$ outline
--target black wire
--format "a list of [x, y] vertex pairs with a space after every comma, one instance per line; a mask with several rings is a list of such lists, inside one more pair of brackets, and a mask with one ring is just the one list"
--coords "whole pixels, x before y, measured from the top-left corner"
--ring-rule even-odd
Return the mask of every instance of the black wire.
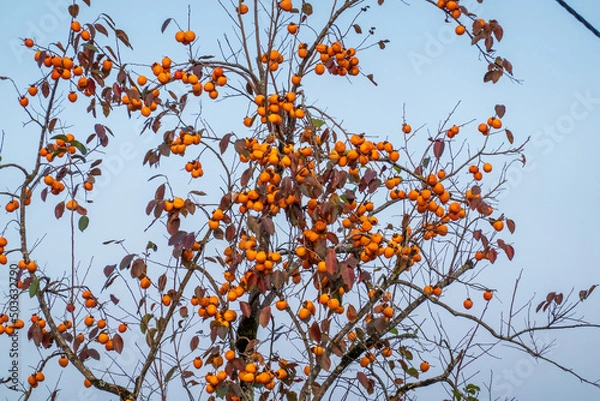
[[600, 32], [583, 17], [578, 13], [563, 0], [555, 0], [564, 8], [574, 17], [580, 22], [597, 37], [600, 38]]

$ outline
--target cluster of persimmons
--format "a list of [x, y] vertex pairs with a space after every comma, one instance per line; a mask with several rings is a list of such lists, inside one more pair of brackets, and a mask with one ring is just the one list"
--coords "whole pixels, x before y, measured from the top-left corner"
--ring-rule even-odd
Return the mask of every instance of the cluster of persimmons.
[[[272, 48], [257, 55], [257, 61], [268, 76], [289, 69], [286, 87], [256, 85], [248, 96], [249, 110], [241, 122], [253, 134], [240, 136], [235, 142], [234, 166], [243, 172], [227, 190], [217, 208], [199, 204], [193, 196], [157, 195], [153, 201], [156, 219], [163, 219], [171, 239], [181, 234], [180, 217], [190, 218], [200, 206], [207, 214], [191, 242], [173, 240], [174, 255], [180, 264], [194, 270], [206, 251], [206, 242], [213, 239], [219, 246], [220, 272], [202, 292], [168, 286], [150, 272], [132, 274], [142, 298], [154, 299], [156, 307], [164, 311], [180, 310], [182, 316], [208, 322], [210, 329], [235, 337], [235, 325], [250, 314], [245, 305], [253, 294], [274, 291], [273, 308], [305, 330], [316, 324], [332, 338], [343, 327], [349, 327], [342, 341], [349, 347], [358, 347], [364, 340], [363, 329], [376, 320], [392, 328], [400, 306], [389, 289], [367, 288], [365, 302], [371, 305], [369, 312], [356, 317], [362, 282], [369, 282], [379, 265], [396, 274], [425, 266], [430, 246], [445, 237], [458, 237], [458, 230], [469, 221], [483, 221], [492, 236], [505, 228], [505, 216], [496, 213], [481, 188], [485, 175], [492, 172], [492, 163], [476, 156], [463, 163], [444, 163], [442, 155], [429, 148], [431, 162], [415, 171], [402, 162], [407, 150], [394, 144], [419, 135], [405, 121], [395, 139], [373, 140], [365, 134], [341, 134], [314, 124], [321, 117], [304, 105], [303, 79], [310, 74], [352, 78], [361, 74], [357, 48], [345, 45], [343, 39], [322, 40], [317, 43], [296, 42], [290, 60], [285, 49]], [[45, 100], [58, 84], [68, 85], [67, 100], [75, 103], [81, 95], [110, 109], [122, 107], [152, 122], [176, 109], [160, 96], [175, 84], [194, 97], [205, 93], [213, 100], [233, 85], [228, 78], [241, 70], [226, 62], [178, 62], [166, 56], [150, 65], [146, 75], [131, 71], [110, 52], [96, 54], [98, 24], [82, 24], [73, 18], [70, 27], [70, 52], [43, 48], [26, 38], [24, 45], [32, 48], [43, 77], [18, 98], [21, 106], [31, 111], [30, 99], [41, 92]], [[319, 369], [317, 362], [301, 367], [283, 354], [275, 358], [252, 348], [243, 353], [231, 346], [235, 341], [181, 362], [197, 370], [204, 369], [204, 390], [210, 394], [232, 382], [253, 384], [269, 392], [279, 383], [290, 387], [299, 375], [309, 376]], [[148, 323], [116, 320], [87, 285], [73, 285], [71, 298], [64, 299], [69, 319], [57, 319], [51, 331], [46, 320], [35, 313], [29, 322], [44, 346], [51, 347], [53, 342], [44, 340], [61, 334], [74, 349], [84, 343], [103, 346], [106, 352], [120, 352], [126, 344], [128, 326]], [[80, 205], [93, 189], [99, 163], [90, 162], [89, 170], [72, 167], [88, 156], [86, 147], [72, 133], [45, 138], [38, 150], [39, 175], [37, 182], [45, 193], [64, 197], [62, 204], [68, 212], [87, 213]], [[167, 155], [185, 156], [206, 145], [202, 133], [182, 124], [163, 135]], [[459, 133], [487, 141], [502, 128], [501, 116], [496, 114], [474, 129], [456, 124], [442, 129], [434, 140], [450, 144]], [[368, 368], [379, 358], [399, 356], [389, 342], [372, 342], [356, 360], [362, 368]], [[21, 288], [42, 273], [27, 253], [19, 262]], [[322, 361], [334, 352], [326, 339], [309, 338], [310, 360]], [[466, 257], [475, 262], [494, 259], [494, 245], [488, 240]], [[419, 283], [419, 296], [439, 300], [443, 292], [441, 282]], [[182, 167], [194, 179], [206, 176], [200, 152]], [[24, 190], [23, 196], [13, 196], [5, 206], [7, 212], [15, 212], [31, 203], [31, 190]], [[456, 21], [463, 15], [457, 1], [438, 0], [436, 4]], [[0, 333], [10, 334], [26, 326], [22, 320], [10, 323], [6, 314], [0, 317]], [[197, 41], [194, 30], [177, 30], [174, 41], [190, 47]], [[388, 212], [408, 216], [401, 225], [381, 221]], [[277, 1], [278, 13], [295, 13], [291, 0]], [[299, 35], [303, 22], [284, 24], [286, 35]], [[32, 388], [44, 380], [44, 373], [35, 370], [27, 380]], [[6, 239], [0, 236], [0, 264], [7, 264]], [[101, 146], [106, 146], [105, 129], [97, 126], [95, 136]], [[242, 0], [235, 8], [241, 19], [250, 9]], [[60, 367], [68, 367], [70, 360], [60, 352], [55, 355]], [[423, 374], [432, 367], [424, 360], [416, 364]], [[483, 299], [490, 302], [493, 292], [485, 288]], [[461, 36], [467, 29], [459, 22], [455, 32]], [[469, 297], [462, 304], [467, 310], [474, 306]], [[322, 325], [335, 318], [336, 326]], [[86, 378], [85, 387], [95, 385]], [[51, 310], [62, 317], [64, 311]]]

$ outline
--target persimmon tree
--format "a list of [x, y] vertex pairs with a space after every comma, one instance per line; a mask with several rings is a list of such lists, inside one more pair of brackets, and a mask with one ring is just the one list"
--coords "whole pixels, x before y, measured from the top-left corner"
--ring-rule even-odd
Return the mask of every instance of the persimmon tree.
[[[12, 85], [23, 108], [27, 130], [37, 134], [35, 154], [19, 154], [18, 161], [0, 161], [0, 174], [18, 183], [1, 193], [8, 218], [1, 228], [0, 264], [15, 260], [21, 297], [31, 296], [36, 305], [32, 318], [12, 320], [4, 312], [0, 334], [25, 333], [40, 355], [36, 366], [18, 386], [24, 400], [56, 397], [56, 391], [39, 388], [47, 372], [60, 366], [82, 386], [119, 400], [184, 399], [271, 400], [317, 400], [345, 395], [349, 398], [399, 400], [416, 398], [423, 387], [438, 386], [454, 400], [476, 400], [483, 382], [471, 370], [474, 361], [486, 357], [495, 345], [508, 344], [546, 361], [589, 384], [598, 385], [548, 357], [529, 335], [545, 330], [598, 326], [574, 316], [576, 305], [586, 299], [595, 287], [582, 292], [578, 301], [553, 292], [533, 311], [511, 304], [502, 321], [486, 312], [497, 296], [493, 285], [480, 282], [478, 276], [499, 260], [511, 260], [515, 253], [510, 237], [516, 224], [500, 210], [495, 198], [506, 183], [505, 171], [510, 164], [524, 162], [523, 146], [504, 125], [506, 109], [502, 104], [470, 121], [456, 121], [454, 110], [436, 127], [414, 129], [404, 112], [392, 117], [398, 124], [388, 138], [353, 132], [314, 101], [305, 77], [316, 75], [331, 85], [376, 78], [361, 68], [360, 57], [371, 57], [388, 43], [360, 27], [361, 16], [384, 1], [353, 0], [309, 3], [289, 0], [218, 2], [237, 39], [223, 41], [220, 57], [201, 53], [206, 38], [197, 38], [189, 19], [168, 18], [160, 28], [187, 57], [157, 57], [151, 66], [138, 63], [127, 33], [109, 16], [100, 12], [93, 22], [78, 19], [85, 2], [68, 6], [71, 19], [65, 38], [47, 45], [24, 39], [39, 70], [38, 77], [2, 77], [5, 86]], [[115, 113], [145, 120], [142, 135], [152, 137], [153, 145], [139, 162], [156, 171], [149, 182], [155, 193], [144, 205], [148, 223], [136, 233], [124, 228], [123, 237], [143, 235], [150, 238], [143, 249], [129, 249], [127, 241], [107, 239], [101, 246], [115, 258], [110, 265], [82, 268], [75, 247], [97, 247], [85, 238], [88, 225], [103, 219], [93, 213], [94, 186], [117, 131], [110, 123]], [[499, 22], [472, 14], [456, 0], [432, 2], [441, 22], [456, 24], [456, 34], [468, 38], [487, 65], [484, 82], [512, 77], [512, 63], [496, 54], [492, 46], [504, 36]], [[241, 123], [236, 132], [217, 132], [190, 109], [199, 102], [213, 102]], [[54, 240], [71, 249], [60, 268], [37, 252], [31, 226], [47, 227]], [[65, 118], [74, 102], [87, 104], [87, 126], [66, 126]], [[31, 208], [48, 209], [47, 221], [31, 220]], [[51, 227], [54, 219], [70, 221], [70, 229], [60, 232]], [[137, 357], [126, 366], [118, 355], [130, 349]], [[179, 169], [171, 169], [165, 158], [176, 159]], [[53, 388], [65, 386], [63, 376]], [[514, 293], [501, 296], [514, 301]]]

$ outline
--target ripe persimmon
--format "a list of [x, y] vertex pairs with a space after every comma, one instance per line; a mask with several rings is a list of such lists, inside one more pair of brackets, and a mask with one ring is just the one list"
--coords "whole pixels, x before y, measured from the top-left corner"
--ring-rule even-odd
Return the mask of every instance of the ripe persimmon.
[[464, 308], [467, 309], [471, 309], [473, 305], [473, 301], [469, 298], [467, 298], [463, 303]]
[[193, 42], [196, 38], [196, 35], [194, 31], [189, 30], [184, 33], [184, 40], [189, 43]]
[[151, 283], [150, 279], [148, 277], [144, 276], [140, 281], [140, 286], [142, 289], [146, 289], [150, 287]]
[[290, 0], [281, 0], [279, 4], [279, 6], [283, 11], [287, 11], [288, 12], [292, 10], [293, 6], [292, 1]]
[[287, 301], [285, 300], [278, 300], [275, 305], [278, 310], [282, 311], [286, 309], [288, 305]]

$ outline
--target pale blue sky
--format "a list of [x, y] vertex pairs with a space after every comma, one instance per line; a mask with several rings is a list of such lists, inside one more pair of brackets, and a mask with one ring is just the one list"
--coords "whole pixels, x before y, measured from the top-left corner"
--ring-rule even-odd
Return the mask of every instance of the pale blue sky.
[[[491, 115], [495, 103], [507, 105], [505, 123], [519, 141], [532, 137], [525, 151], [528, 162], [526, 168], [511, 167], [506, 194], [499, 207], [518, 224], [513, 239], [517, 254], [510, 264], [504, 258], [486, 273], [486, 278], [497, 281], [504, 307], [509, 300], [507, 292], [522, 269], [521, 301], [533, 296], [540, 301], [548, 291], [578, 291], [600, 281], [597, 263], [597, 234], [595, 212], [600, 200], [600, 188], [597, 177], [597, 153], [600, 146], [600, 80], [597, 73], [600, 62], [600, 41], [553, 0], [517, 1], [485, 1], [477, 10], [484, 18], [496, 18], [505, 29], [504, 40], [495, 48], [513, 63], [516, 78], [524, 81], [519, 85], [504, 79], [495, 85], [482, 83], [485, 66], [465, 37], [454, 37], [451, 25], [444, 25], [438, 11], [423, 1], [413, 0], [407, 5], [395, 0], [387, 0], [381, 9], [374, 5], [361, 22], [363, 29], [376, 24], [376, 37], [391, 40], [384, 52], [372, 48], [361, 60], [364, 71], [372, 73], [380, 86], [376, 87], [365, 79], [353, 79], [351, 83], [320, 84], [307, 96], [323, 105], [353, 131], [392, 137], [400, 132], [402, 104], [413, 127], [425, 125], [433, 131], [458, 101], [462, 102], [456, 118], [463, 121]], [[154, 185], [146, 185], [144, 180], [155, 172], [140, 168], [142, 155], [154, 138], [137, 136], [142, 120], [121, 118], [109, 124], [119, 133], [113, 144], [120, 156], [109, 160], [90, 211], [92, 223], [84, 238], [92, 242], [129, 237], [128, 225], [145, 227], [147, 220], [141, 208], [153, 193]], [[0, 14], [0, 33], [4, 39], [0, 44], [0, 74], [13, 77], [23, 90], [37, 74], [30, 52], [21, 47], [18, 38], [32, 36], [40, 43], [62, 37], [68, 18], [63, 8], [67, 0], [47, 0], [33, 6], [12, 5]], [[598, 399], [600, 392], [582, 384], [552, 367], [506, 349], [503, 361], [493, 360], [481, 366], [483, 379], [489, 378], [488, 368], [494, 369], [500, 394], [524, 400]], [[105, 12], [128, 32], [138, 61], [151, 62], [168, 53], [174, 58], [185, 56], [183, 50], [173, 51], [173, 26], [162, 36], [159, 29], [165, 17], [175, 17], [183, 24], [187, 15], [186, 2], [122, 2], [112, 0], [95, 3], [90, 12], [82, 5], [83, 18]], [[600, 356], [598, 336], [584, 333], [558, 337], [555, 357], [593, 377]], [[28, 127], [21, 126], [25, 118], [9, 83], [0, 81], [0, 128], [6, 132], [3, 162], [19, 156], [5, 152], [18, 142], [26, 142]], [[219, 19], [219, 6], [206, 7], [207, 2], [192, 4], [192, 27], [201, 39], [201, 53], [215, 52], [216, 34], [230, 22]], [[241, 122], [224, 114], [222, 106], [203, 102], [204, 116], [218, 133], [241, 130]], [[568, 0], [571, 5], [596, 26], [600, 28], [600, 4], [587, 0]], [[91, 131], [82, 105], [68, 106], [68, 123], [84, 126], [80, 135], [84, 137]], [[586, 311], [589, 317], [598, 319], [598, 294], [594, 294]], [[148, 238], [135, 234], [128, 243], [133, 249], [144, 244]], [[100, 254], [93, 263], [99, 268], [115, 260]], [[83, 261], [98, 249], [94, 246], [80, 250]], [[10, 185], [10, 179], [0, 175], [1, 190]], [[131, 207], [116, 206], [123, 199], [131, 199]], [[51, 209], [32, 212], [48, 217]], [[4, 227], [5, 217], [0, 212], [0, 227]], [[53, 248], [46, 239], [42, 249]], [[59, 227], [66, 228], [66, 220], [56, 223]], [[84, 397], [73, 393], [68, 400]], [[179, 160], [166, 162], [178, 167]]]

